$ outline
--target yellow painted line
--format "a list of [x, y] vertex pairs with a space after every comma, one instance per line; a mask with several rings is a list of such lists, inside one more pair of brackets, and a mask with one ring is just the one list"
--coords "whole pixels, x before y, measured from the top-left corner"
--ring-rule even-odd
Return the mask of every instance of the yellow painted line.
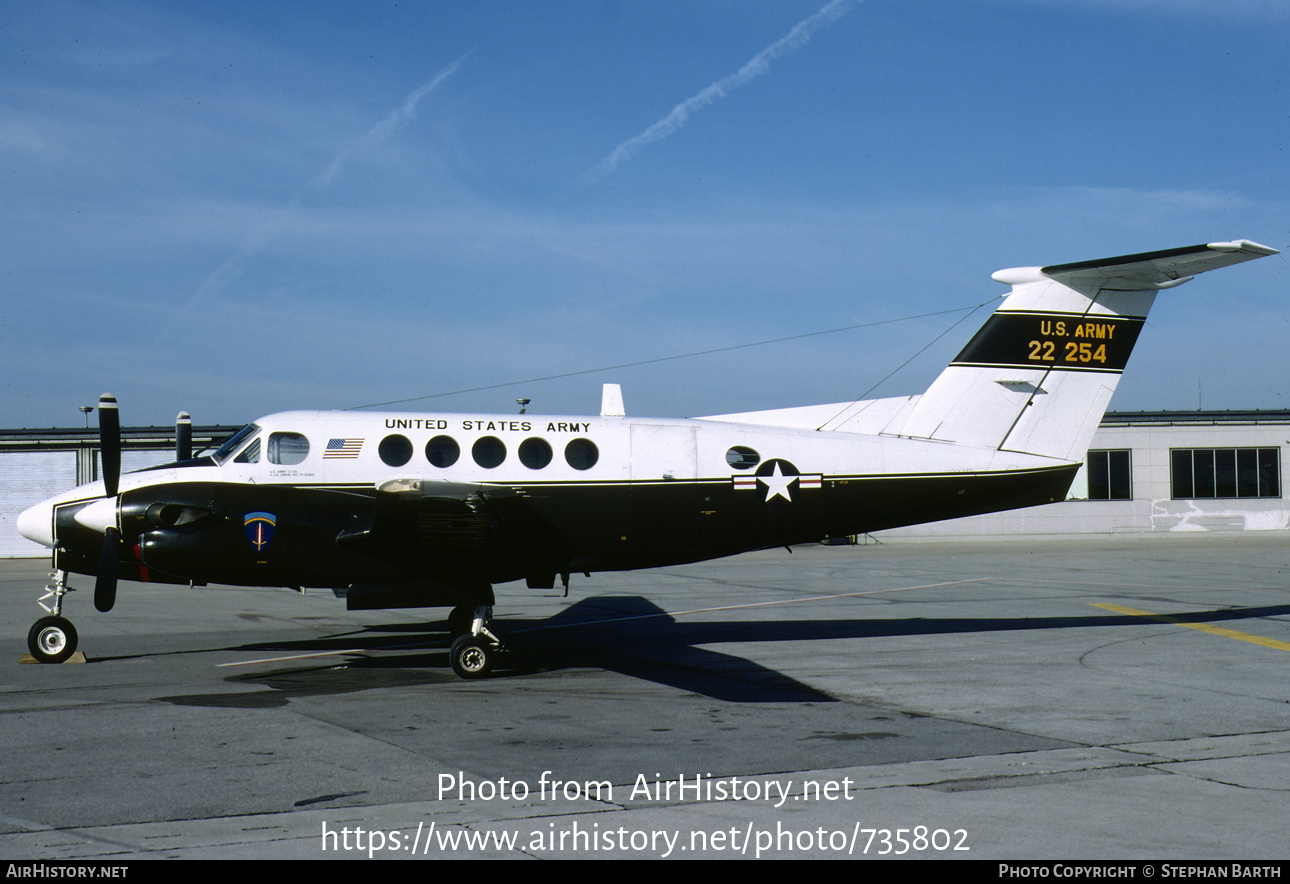
[[1188, 622], [1180, 617], [1154, 613], [1111, 604], [1089, 603], [1094, 606], [1115, 612], [1135, 616], [1144, 616], [1225, 637], [1285, 651], [1290, 651], [1290, 643], [1235, 630], [1204, 624]]

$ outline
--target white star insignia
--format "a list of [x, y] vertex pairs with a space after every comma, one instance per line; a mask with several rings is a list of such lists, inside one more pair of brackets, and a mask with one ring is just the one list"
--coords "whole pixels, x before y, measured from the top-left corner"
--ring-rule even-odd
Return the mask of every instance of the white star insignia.
[[767, 495], [764, 502], [768, 502], [775, 497], [783, 497], [787, 502], [792, 502], [789, 489], [793, 482], [798, 481], [798, 476], [783, 476], [779, 463], [775, 463], [771, 476], [762, 476], [758, 477], [760, 481], [765, 483], [767, 487]]

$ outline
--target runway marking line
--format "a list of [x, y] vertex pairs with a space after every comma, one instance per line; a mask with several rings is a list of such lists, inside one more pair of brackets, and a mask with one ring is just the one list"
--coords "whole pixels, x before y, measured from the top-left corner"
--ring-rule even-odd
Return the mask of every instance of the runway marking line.
[[1228, 638], [1234, 639], [1285, 651], [1290, 651], [1290, 643], [1235, 630], [1203, 624], [1189, 622], [1176, 615], [1166, 615], [1105, 603], [1090, 603], [1092, 606], [1131, 616], [1143, 616]]

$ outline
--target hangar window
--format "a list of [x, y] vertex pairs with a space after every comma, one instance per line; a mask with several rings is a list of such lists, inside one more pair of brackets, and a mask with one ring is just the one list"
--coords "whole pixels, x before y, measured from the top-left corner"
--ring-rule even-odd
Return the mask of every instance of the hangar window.
[[1280, 485], [1280, 448], [1221, 448], [1217, 449], [1170, 449], [1170, 459], [1172, 498], [1179, 499], [1277, 498], [1281, 496]]
[[553, 455], [551, 446], [544, 440], [540, 438], [528, 438], [521, 443], [518, 450], [519, 459], [525, 466], [531, 469], [540, 469], [547, 466], [551, 462]]
[[477, 440], [472, 447], [472, 455], [475, 461], [479, 466], [491, 469], [502, 463], [506, 456], [506, 448], [504, 443], [496, 437], [486, 436]]
[[457, 442], [452, 437], [441, 435], [433, 438], [427, 443], [425, 451], [427, 461], [432, 465], [439, 468], [447, 468], [456, 463], [460, 455], [460, 448]]
[[728, 464], [735, 469], [745, 470], [755, 467], [760, 461], [760, 456], [758, 452], [745, 446], [734, 446], [727, 451], [725, 456]]
[[277, 432], [269, 434], [267, 450], [269, 462], [280, 465], [292, 465], [302, 463], [309, 454], [309, 442], [304, 435], [292, 432]]
[[1087, 460], [1088, 500], [1132, 500], [1131, 457], [1130, 450], [1125, 450], [1089, 450]]
[[411, 458], [413, 451], [413, 446], [410, 440], [404, 436], [397, 434], [392, 434], [382, 439], [377, 450], [381, 459], [387, 465], [396, 467], [406, 464]]
[[566, 445], [565, 456], [567, 463], [572, 467], [579, 470], [587, 470], [594, 466], [598, 459], [598, 450], [594, 443], [584, 438], [579, 438], [571, 441]]

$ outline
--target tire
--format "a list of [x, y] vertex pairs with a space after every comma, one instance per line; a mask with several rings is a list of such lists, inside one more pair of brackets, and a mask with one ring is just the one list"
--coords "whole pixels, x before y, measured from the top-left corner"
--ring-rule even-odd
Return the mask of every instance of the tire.
[[496, 652], [486, 639], [472, 635], [464, 635], [454, 641], [450, 650], [450, 663], [455, 673], [460, 677], [466, 679], [484, 678], [491, 673], [495, 660]]
[[68, 659], [75, 653], [78, 639], [76, 631], [71, 622], [60, 616], [49, 616], [39, 619], [31, 628], [28, 635], [28, 645], [30, 653], [41, 663], [61, 663]]

